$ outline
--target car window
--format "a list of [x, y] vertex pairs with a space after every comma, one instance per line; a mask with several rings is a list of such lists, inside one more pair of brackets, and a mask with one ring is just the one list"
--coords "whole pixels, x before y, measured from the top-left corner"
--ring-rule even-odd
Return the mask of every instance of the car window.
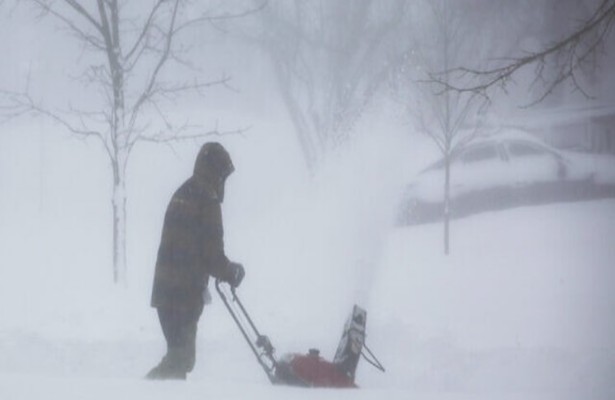
[[511, 156], [516, 157], [523, 157], [530, 156], [545, 155], [550, 153], [536, 145], [530, 143], [516, 142], [512, 142], [508, 144], [508, 150]]
[[430, 165], [426, 168], [422, 172], [435, 170], [439, 169], [442, 169], [444, 166], [444, 159], [441, 159], [436, 162]]
[[499, 159], [499, 155], [495, 146], [491, 144], [474, 147], [467, 149], [461, 154], [461, 160], [465, 163], [470, 163], [489, 160], [495, 159]]

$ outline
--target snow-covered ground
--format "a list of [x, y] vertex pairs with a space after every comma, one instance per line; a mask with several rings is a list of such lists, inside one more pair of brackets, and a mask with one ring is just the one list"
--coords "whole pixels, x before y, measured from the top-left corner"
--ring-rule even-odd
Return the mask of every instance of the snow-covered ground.
[[173, 190], [190, 172], [197, 147], [181, 147], [174, 153], [149, 148], [135, 155], [130, 184], [129, 282], [121, 287], [110, 284], [107, 173], [95, 147], [31, 132], [0, 152], [2, 186], [0, 242], [0, 399], [165, 399], [169, 398], [264, 399], [480, 399], [611, 398], [615, 395], [615, 268], [615, 200], [548, 205], [481, 214], [452, 222], [452, 255], [442, 256], [442, 228], [440, 223], [393, 230], [389, 223], [399, 186], [391, 171], [403, 164], [404, 154], [395, 143], [368, 139], [326, 166], [315, 179], [303, 176], [293, 148], [263, 160], [259, 142], [240, 139], [226, 142], [237, 163], [237, 174], [230, 179], [225, 206], [227, 253], [245, 264], [248, 274], [239, 292], [261, 330], [269, 335], [280, 354], [319, 346], [324, 357], [332, 358], [345, 319], [354, 302], [368, 308], [368, 344], [388, 369], [384, 375], [361, 362], [357, 378], [361, 390], [310, 390], [270, 386], [217, 297], [204, 313], [199, 330], [197, 364], [187, 382], [148, 382], [141, 378], [162, 356], [164, 344], [154, 311], [147, 304], [164, 208]]
[[[427, 399], [498, 398], [610, 398], [615, 380], [615, 325], [613, 316], [615, 273], [612, 269], [615, 200], [543, 206], [475, 216], [453, 224], [453, 256], [441, 256], [439, 224], [396, 230], [389, 235], [368, 304], [368, 343], [388, 369], [383, 375], [362, 362], [357, 375], [362, 390], [306, 390], [270, 386], [232, 325], [219, 300], [207, 309], [201, 324], [197, 367], [187, 383], [142, 381], [142, 375], [161, 356], [162, 344], [153, 313], [146, 308], [146, 299], [138, 299], [122, 288], [98, 302], [81, 294], [71, 302], [48, 308], [30, 325], [11, 317], [17, 313], [6, 312], [0, 331], [0, 399], [62, 398], [69, 399], [149, 398], [259, 398], [338, 399], [423, 398]], [[251, 299], [249, 305], [264, 331], [276, 331], [272, 338], [281, 351], [302, 351], [309, 346], [319, 346], [330, 356], [340, 333], [343, 317], [336, 325], [309, 318], [317, 301], [307, 303], [289, 294], [269, 311]], [[42, 307], [52, 300], [28, 293], [30, 301]], [[4, 311], [24, 305], [3, 297]], [[340, 314], [319, 308], [325, 321]], [[280, 297], [276, 284], [271, 286], [266, 297]], [[345, 301], [334, 294], [321, 296], [328, 301]], [[244, 290], [250, 294], [252, 284], [248, 278]]]
[[387, 335], [378, 342], [398, 344], [387, 349], [395, 354], [408, 354], [405, 358], [395, 358], [393, 366], [401, 372], [391, 372], [387, 378], [411, 388], [433, 389], [438, 387], [462, 391], [534, 391], [563, 393], [590, 390], [594, 396], [612, 394], [615, 387], [615, 319], [612, 315], [615, 299], [613, 292], [615, 282], [613, 232], [615, 217], [615, 200], [523, 208], [478, 215], [455, 222], [452, 226], [453, 254], [448, 258], [437, 252], [442, 233], [438, 224], [398, 231], [390, 238], [372, 309], [376, 310], [379, 328], [372, 335]]

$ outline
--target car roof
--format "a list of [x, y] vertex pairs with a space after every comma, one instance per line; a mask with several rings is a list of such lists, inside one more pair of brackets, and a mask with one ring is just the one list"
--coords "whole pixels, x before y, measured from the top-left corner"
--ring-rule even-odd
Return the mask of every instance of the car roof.
[[487, 142], [495, 142], [518, 141], [526, 141], [535, 143], [543, 145], [545, 143], [539, 139], [535, 136], [525, 131], [521, 130], [513, 129], [515, 130], [506, 129], [508, 130], [502, 130], [490, 135], [481, 136], [470, 142], [469, 145], [477, 144]]
[[[453, 158], [458, 157], [460, 153], [464, 152], [470, 149], [486, 145], [495, 145], [513, 142], [525, 142], [537, 145], [561, 157], [563, 157], [559, 150], [556, 149], [546, 143], [537, 137], [521, 129], [513, 128], [508, 129], [504, 129], [490, 135], [478, 136], [452, 154]], [[424, 172], [438, 167], [443, 161], [443, 156], [421, 171]]]
[[497, 144], [509, 142], [525, 142], [537, 145], [559, 154], [559, 151], [546, 143], [542, 140], [526, 131], [519, 129], [505, 129], [507, 130], [502, 130], [494, 134], [487, 136], [480, 136], [469, 142], [461, 151], [477, 146], [480, 146], [486, 144]]

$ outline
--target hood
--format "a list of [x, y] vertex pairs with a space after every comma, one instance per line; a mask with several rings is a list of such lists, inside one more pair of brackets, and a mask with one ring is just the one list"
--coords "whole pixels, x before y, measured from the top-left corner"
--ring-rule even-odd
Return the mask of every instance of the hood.
[[216, 142], [208, 142], [201, 147], [196, 159], [194, 169], [194, 176], [199, 183], [205, 186], [208, 192], [213, 191], [217, 199], [222, 203], [224, 196], [224, 190], [225, 182], [228, 177], [235, 169], [229, 154], [221, 144]]

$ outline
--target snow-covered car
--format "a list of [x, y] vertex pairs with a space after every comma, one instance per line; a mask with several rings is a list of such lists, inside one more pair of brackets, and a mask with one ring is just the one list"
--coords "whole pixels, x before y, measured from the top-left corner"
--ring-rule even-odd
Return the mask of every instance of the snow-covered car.
[[[450, 214], [453, 219], [480, 212], [526, 205], [607, 197], [615, 197], [615, 158], [611, 155], [601, 155], [563, 151], [551, 147], [529, 134], [519, 131], [510, 131], [505, 133], [475, 140], [452, 155], [450, 170]], [[443, 214], [445, 167], [444, 159], [440, 159], [420, 173], [408, 187], [404, 195], [398, 221], [403, 224], [412, 224], [439, 220]]]

